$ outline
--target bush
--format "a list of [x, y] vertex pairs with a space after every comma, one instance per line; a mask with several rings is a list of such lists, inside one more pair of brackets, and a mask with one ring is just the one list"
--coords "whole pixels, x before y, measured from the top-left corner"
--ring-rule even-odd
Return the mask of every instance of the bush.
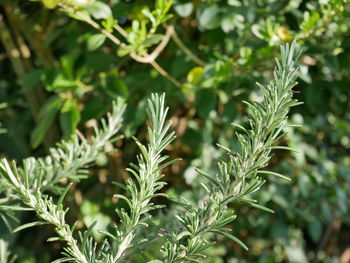
[[[83, 233], [96, 219], [96, 229], [110, 232], [112, 222], [118, 222], [114, 212], [115, 206], [128, 212], [127, 202], [110, 199], [115, 191], [125, 193], [120, 185], [128, 176], [124, 171], [127, 162], [137, 163], [135, 144], [129, 141], [134, 135], [143, 143], [148, 132], [143, 126], [146, 116], [145, 106], [151, 92], [166, 93], [174, 129], [178, 138], [166, 149], [172, 159], [183, 159], [164, 168], [166, 186], [161, 189], [174, 203], [157, 196], [154, 201], [157, 205], [165, 202], [168, 208], [150, 212], [153, 217], [147, 229], [138, 228], [135, 239], [152, 238], [148, 243], [140, 244], [139, 249], [149, 251], [139, 255], [128, 257], [133, 263], [154, 258], [160, 247], [160, 239], [150, 234], [159, 232], [171, 244], [173, 233], [158, 228], [162, 225], [167, 229], [179, 229], [174, 221], [167, 220], [179, 207], [176, 203], [183, 197], [192, 204], [197, 204], [209, 194], [200, 186], [206, 176], [210, 182], [218, 170], [214, 164], [222, 157], [224, 163], [243, 157], [240, 142], [232, 139], [231, 121], [245, 129], [250, 126], [243, 101], [261, 101], [264, 92], [254, 89], [256, 81], [263, 83], [272, 78], [272, 58], [278, 55], [277, 46], [295, 39], [302, 50], [300, 65], [298, 91], [293, 96], [306, 103], [291, 110], [291, 122], [303, 126], [293, 131], [287, 127], [288, 135], [272, 147], [289, 147], [299, 149], [289, 157], [279, 150], [268, 167], [277, 174], [288, 174], [292, 180], [291, 184], [275, 179], [252, 196], [260, 205], [275, 210], [274, 215], [235, 202], [227, 207], [241, 218], [233, 222], [233, 239], [251, 248], [248, 253], [219, 236], [214, 249], [205, 250], [206, 262], [310, 262], [335, 262], [346, 259], [349, 225], [349, 193], [349, 103], [347, 62], [349, 58], [349, 4], [342, 0], [316, 1], [155, 1], [51, 1], [38, 2], [19, 1], [2, 3], [0, 24], [1, 58], [0, 62], [3, 78], [0, 99], [2, 111], [0, 117], [1, 127], [0, 144], [3, 156], [18, 160], [31, 156], [54, 155], [50, 160], [31, 159], [27, 165], [43, 178], [30, 179], [36, 184], [43, 180], [42, 196], [60, 194], [68, 181], [91, 175], [68, 190], [66, 204], [71, 208], [66, 217], [69, 226], [78, 218], [77, 229]], [[45, 239], [52, 235], [53, 229], [48, 226], [40, 226], [44, 231], [37, 237], [30, 228], [11, 236], [7, 230], [33, 220], [34, 214], [10, 211], [8, 205], [9, 185], [2, 185], [0, 200], [2, 221], [1, 230], [1, 260], [5, 262], [8, 248], [16, 254], [19, 262], [45, 262], [59, 257], [60, 243], [55, 242], [46, 250]], [[95, 122], [110, 109], [113, 101], [122, 97], [127, 103], [122, 130], [125, 139], [108, 142], [110, 133], [95, 147], [95, 140], [105, 133], [93, 135]], [[64, 152], [48, 150], [61, 138], [68, 140], [73, 135], [75, 140], [61, 144]], [[93, 238], [101, 244], [105, 234], [91, 231]], [[95, 164], [88, 171], [77, 169], [94, 160]], [[185, 234], [175, 250], [189, 240]], [[193, 205], [195, 215], [206, 210]], [[117, 181], [117, 189], [110, 186], [109, 181]], [[109, 130], [103, 123], [102, 132]], [[211, 233], [204, 238], [212, 240]], [[35, 246], [34, 253], [27, 249]], [[20, 222], [16, 223], [10, 217], [14, 217]], [[89, 155], [82, 155], [90, 148]], [[227, 148], [233, 153], [225, 154]], [[192, 167], [198, 167], [197, 173]]]

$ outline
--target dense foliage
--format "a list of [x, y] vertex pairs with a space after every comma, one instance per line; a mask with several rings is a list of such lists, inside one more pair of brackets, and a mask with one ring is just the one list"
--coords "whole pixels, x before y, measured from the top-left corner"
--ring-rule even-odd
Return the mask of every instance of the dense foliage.
[[[240, 101], [262, 101], [263, 92], [256, 87], [255, 82], [265, 83], [273, 77], [274, 57], [279, 56], [279, 46], [295, 39], [302, 52], [300, 59], [298, 86], [294, 96], [305, 104], [292, 109], [290, 122], [302, 126], [296, 129], [286, 128], [289, 134], [272, 147], [292, 147], [300, 151], [290, 154], [277, 150], [269, 168], [278, 174], [287, 174], [291, 182], [269, 177], [270, 182], [252, 196], [263, 206], [275, 210], [275, 215], [241, 203], [229, 205], [241, 219], [232, 222], [234, 238], [238, 238], [250, 249], [248, 253], [237, 244], [218, 236], [216, 246], [205, 251], [207, 262], [349, 262], [350, 225], [349, 216], [350, 160], [349, 156], [350, 142], [350, 73], [348, 69], [350, 58], [350, 7], [346, 0], [325, 0], [255, 1], [251, 0], [141, 1], [84, 1], [73, 0], [13, 1], [3, 0], [0, 4], [0, 124], [0, 147], [2, 157], [19, 160], [31, 156], [46, 156], [51, 146], [62, 138], [69, 139], [74, 133], [76, 147], [73, 155], [81, 161], [69, 166], [72, 156], [66, 154], [72, 150], [63, 145], [64, 152], [52, 152], [54, 159], [37, 162], [41, 175], [33, 185], [44, 179], [45, 191], [55, 194], [63, 191], [68, 181], [88, 174], [79, 167], [96, 159], [96, 164], [89, 169], [89, 176], [68, 190], [64, 207], [70, 207], [66, 220], [71, 226], [78, 217], [76, 228], [83, 232], [96, 220], [95, 229], [111, 231], [111, 224], [116, 221], [115, 208], [128, 211], [127, 203], [111, 197], [116, 192], [130, 196], [121, 184], [128, 175], [123, 171], [129, 162], [138, 163], [136, 144], [131, 142], [133, 136], [144, 142], [148, 132], [145, 126], [147, 102], [153, 92], [165, 92], [177, 138], [167, 149], [171, 159], [182, 158], [164, 169], [166, 185], [161, 191], [176, 201], [181, 197], [196, 204], [207, 195], [201, 184], [204, 178], [218, 173], [216, 163], [233, 161], [241, 147], [233, 135], [232, 122], [247, 129], [252, 124], [245, 116], [251, 117], [252, 112]], [[46, 239], [53, 236], [53, 228], [45, 225], [11, 234], [9, 230], [21, 224], [37, 220], [34, 213], [11, 211], [6, 207], [8, 186], [0, 184], [0, 262], [46, 262], [59, 258], [63, 243], [54, 242], [47, 245]], [[168, 209], [153, 211], [154, 219], [147, 230], [138, 229], [138, 239], [149, 238], [148, 242], [139, 246], [148, 248], [148, 253], [129, 259], [133, 262], [145, 261], [157, 254], [160, 240], [148, 234], [156, 232], [160, 225], [170, 224], [160, 231], [165, 239], [171, 240], [176, 217], [168, 213], [179, 208], [176, 202], [167, 202]], [[106, 133], [94, 134], [96, 121], [112, 108], [112, 102], [121, 96], [127, 104], [121, 131], [125, 138], [109, 142], [111, 134]], [[91, 156], [84, 156], [99, 135], [102, 143], [90, 150]], [[104, 239], [104, 234], [92, 230], [93, 238], [98, 241]], [[164, 202], [164, 198], [160, 196], [155, 199], [156, 205]], [[27, 166], [32, 167], [36, 159], [30, 159]], [[58, 183], [64, 188], [57, 189], [51, 186]], [[185, 218], [179, 220], [191, 220], [187, 214], [180, 214]], [[117, 131], [118, 123], [110, 131]], [[89, 144], [81, 144], [82, 137]]]

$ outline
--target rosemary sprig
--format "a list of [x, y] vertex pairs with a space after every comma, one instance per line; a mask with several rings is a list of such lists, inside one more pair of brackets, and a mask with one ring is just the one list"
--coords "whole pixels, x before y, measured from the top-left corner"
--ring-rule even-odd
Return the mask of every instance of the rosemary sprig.
[[[92, 143], [89, 145], [85, 139], [80, 139], [75, 134], [70, 141], [65, 141], [60, 143], [57, 148], [51, 150], [51, 154], [43, 159], [28, 158], [23, 161], [23, 167], [18, 169], [15, 162], [10, 163], [4, 158], [0, 160], [0, 180], [2, 185], [6, 185], [6, 201], [0, 204], [0, 210], [6, 211], [7, 215], [12, 216], [11, 212], [22, 210], [34, 210], [40, 220], [22, 225], [15, 229], [15, 232], [26, 228], [44, 224], [51, 224], [55, 226], [55, 230], [58, 235], [58, 238], [50, 238], [49, 241], [62, 240], [66, 242], [65, 257], [56, 262], [63, 262], [67, 261], [85, 263], [96, 262], [90, 258], [94, 251], [93, 247], [88, 244], [92, 239], [83, 237], [89, 237], [86, 233], [80, 234], [82, 243], [79, 247], [78, 242], [73, 236], [75, 226], [69, 226], [65, 221], [65, 216], [68, 210], [63, 208], [62, 202], [64, 197], [68, 191], [71, 184], [69, 184], [63, 192], [58, 183], [61, 179], [65, 178], [73, 180], [79, 180], [85, 173], [84, 166], [96, 160], [97, 156], [103, 149], [106, 142], [110, 140], [121, 127], [122, 117], [125, 107], [124, 100], [119, 100], [113, 107], [112, 113], [107, 115], [107, 119], [102, 119], [102, 127], [99, 129], [95, 126], [95, 135], [92, 139]], [[56, 204], [52, 198], [43, 192], [48, 190], [52, 190], [62, 192]], [[27, 207], [13, 206], [13, 202], [21, 202]], [[5, 218], [4, 214], [1, 218]]]
[[148, 226], [145, 221], [148, 217], [142, 217], [147, 213], [162, 206], [155, 205], [151, 202], [154, 197], [167, 195], [161, 193], [157, 193], [166, 183], [161, 180], [164, 175], [160, 172], [164, 168], [178, 160], [166, 161], [169, 156], [162, 156], [161, 153], [175, 138], [175, 132], [168, 133], [171, 124], [170, 120], [166, 122], [166, 116], [169, 109], [164, 107], [165, 95], [152, 94], [151, 99], [148, 100], [148, 105], [147, 112], [152, 125], [148, 129], [149, 142], [147, 146], [144, 145], [135, 138], [135, 140], [141, 151], [141, 155], [137, 156], [138, 164], [131, 164], [131, 168], [126, 169], [135, 179], [128, 179], [124, 187], [128, 195], [124, 195], [116, 194], [117, 197], [124, 200], [129, 206], [130, 212], [128, 213], [123, 209], [117, 209], [116, 211], [120, 219], [120, 224], [116, 229], [116, 234], [114, 240], [118, 245], [118, 249], [113, 258], [114, 263], [119, 261], [123, 256], [126, 249], [133, 246], [133, 240], [135, 236], [135, 231], [142, 226]]
[[[137, 156], [138, 164], [132, 164], [128, 170], [135, 179], [128, 178], [125, 185], [117, 184], [126, 190], [126, 195], [117, 194], [116, 196], [123, 200], [129, 205], [130, 211], [119, 209], [115, 210], [120, 218], [120, 222], [116, 229], [115, 233], [105, 233], [112, 241], [105, 239], [100, 249], [96, 249], [97, 245], [91, 235], [94, 223], [83, 233], [79, 232], [79, 241], [73, 237], [75, 226], [70, 227], [65, 221], [65, 216], [68, 210], [63, 208], [62, 202], [71, 185], [70, 183], [61, 194], [57, 202], [50, 196], [45, 193], [49, 178], [52, 186], [58, 181], [50, 173], [52, 169], [42, 167], [45, 162], [54, 162], [53, 167], [67, 171], [66, 178], [75, 179], [67, 176], [79, 171], [82, 165], [92, 161], [95, 150], [103, 147], [103, 143], [111, 137], [116, 128], [120, 126], [121, 116], [125, 108], [124, 103], [120, 102], [114, 109], [113, 114], [108, 116], [108, 123], [103, 120], [101, 130], [96, 129], [96, 134], [93, 140], [93, 144], [89, 145], [84, 142], [77, 144], [75, 140], [71, 142], [66, 142], [56, 149], [51, 151], [54, 155], [39, 161], [33, 158], [23, 160], [23, 168], [17, 168], [15, 161], [10, 165], [6, 159], [0, 160], [0, 169], [1, 179], [11, 190], [11, 194], [27, 207], [2, 207], [11, 210], [34, 210], [40, 220], [19, 226], [15, 231], [43, 224], [53, 224], [58, 237], [50, 238], [49, 241], [62, 240], [66, 242], [64, 257], [55, 261], [55, 263], [63, 262], [90, 263], [115, 263], [124, 258], [124, 254], [127, 249], [136, 245], [133, 241], [138, 227], [147, 226], [146, 220], [150, 217], [144, 216], [151, 211], [163, 207], [152, 203], [152, 198], [165, 195], [158, 192], [166, 183], [160, 180], [164, 176], [160, 171], [177, 160], [167, 161], [168, 157], [160, 154], [175, 138], [174, 132], [168, 133], [172, 122], [166, 120], [168, 110], [165, 106], [165, 95], [152, 94], [148, 102], [148, 113], [152, 126], [148, 128], [149, 142], [146, 146], [136, 139], [135, 140], [142, 153]], [[37, 178], [33, 184], [32, 177]], [[82, 149], [87, 150], [83, 155]], [[78, 163], [74, 164], [74, 158]], [[75, 148], [76, 152], [72, 152]]]
[[[286, 176], [271, 171], [263, 170], [271, 158], [272, 145], [285, 135], [284, 129], [287, 125], [287, 117], [290, 107], [300, 104], [293, 96], [292, 88], [297, 84], [296, 80], [298, 71], [296, 62], [299, 55], [295, 42], [291, 45], [281, 46], [281, 61], [276, 60], [276, 66], [273, 76], [273, 80], [266, 86], [257, 83], [264, 96], [263, 101], [251, 103], [247, 102], [250, 128], [246, 129], [240, 125], [236, 125], [243, 133], [236, 133], [240, 148], [240, 153], [234, 153], [225, 146], [217, 145], [227, 151], [228, 159], [218, 161], [219, 173], [213, 176], [199, 169], [196, 171], [208, 180], [209, 184], [202, 184], [208, 195], [197, 208], [184, 199], [182, 203], [185, 211], [176, 216], [183, 229], [174, 232], [170, 235], [161, 235], [166, 241], [163, 250], [165, 263], [184, 262], [196, 262], [204, 257], [203, 251], [212, 245], [207, 234], [212, 233], [222, 235], [240, 244], [243, 248], [248, 249], [238, 238], [229, 233], [230, 229], [225, 227], [236, 218], [234, 211], [227, 206], [232, 202], [243, 202], [255, 207], [271, 212], [273, 211], [260, 205], [250, 197], [254, 192], [258, 191], [266, 181], [263, 177], [270, 175], [289, 180]], [[287, 147], [278, 149], [294, 150]]]

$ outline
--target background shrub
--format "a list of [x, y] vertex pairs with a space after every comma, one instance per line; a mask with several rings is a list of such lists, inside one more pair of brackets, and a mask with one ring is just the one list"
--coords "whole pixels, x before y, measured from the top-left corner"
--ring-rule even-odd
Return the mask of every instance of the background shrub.
[[[126, 175], [124, 169], [130, 161], [135, 162], [136, 144], [130, 143], [132, 135], [144, 140], [147, 132], [143, 124], [146, 118], [145, 104], [151, 92], [166, 92], [174, 129], [178, 138], [168, 151], [172, 158], [182, 157], [182, 161], [173, 164], [166, 170], [168, 186], [165, 191], [172, 197], [184, 196], [193, 200], [200, 198], [199, 178], [193, 166], [213, 174], [216, 168], [212, 165], [222, 154], [214, 144], [218, 143], [233, 149], [237, 148], [230, 122], [247, 126], [245, 107], [240, 101], [262, 98], [254, 82], [265, 83], [272, 78], [273, 58], [279, 54], [279, 45], [294, 40], [301, 46], [300, 69], [296, 98], [306, 103], [291, 110], [292, 122], [303, 126], [288, 133], [280, 144], [297, 148], [301, 152], [288, 155], [278, 151], [269, 169], [289, 175], [292, 179], [292, 184], [275, 179], [254, 197], [262, 204], [274, 210], [275, 215], [244, 206], [234, 206], [241, 219], [234, 222], [234, 232], [250, 249], [249, 253], [225, 239], [219, 240], [216, 248], [208, 251], [208, 262], [345, 262], [349, 242], [350, 120], [349, 90], [350, 30], [349, 3], [341, 0], [315, 1], [249, 1], [157, 1], [157, 5], [152, 1], [94, 1], [88, 6], [79, 6], [80, 1], [61, 1], [61, 7], [54, 1], [1, 1], [0, 18], [0, 65], [2, 78], [0, 82], [1, 122], [0, 146], [2, 156], [14, 159], [46, 155], [50, 146], [62, 138], [68, 138], [78, 129], [85, 138], [91, 138], [93, 123], [107, 112], [117, 97], [123, 97], [128, 105], [123, 130], [124, 140], [106, 146], [109, 150], [99, 154], [96, 166], [92, 167], [89, 178], [74, 186], [66, 198], [70, 211], [67, 220], [79, 218], [77, 227], [83, 229], [97, 219], [103, 229], [113, 221], [115, 202], [111, 197], [116, 190], [109, 181], [124, 181]], [[27, 229], [12, 237], [1, 219], [1, 260], [6, 263], [5, 247], [19, 256], [18, 262], [45, 262], [57, 258], [61, 249], [57, 243], [47, 245], [46, 240], [53, 232], [52, 227], [40, 226], [38, 234]], [[110, 32], [116, 19], [120, 28], [112, 33], [127, 44], [119, 45], [77, 15], [73, 15], [73, 10], [86, 11], [105, 31]], [[139, 60], [146, 52], [151, 53], [167, 36], [170, 40], [156, 58], [157, 65]], [[33, 221], [34, 214], [23, 214], [23, 222]], [[114, 146], [119, 151], [107, 153]], [[173, 28], [175, 33], [166, 35]]]

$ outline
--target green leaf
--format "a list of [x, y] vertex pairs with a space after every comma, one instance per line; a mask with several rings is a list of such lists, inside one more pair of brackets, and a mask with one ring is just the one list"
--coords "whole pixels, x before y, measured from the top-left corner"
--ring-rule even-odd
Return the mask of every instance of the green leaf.
[[100, 47], [104, 42], [106, 40], [106, 36], [103, 34], [95, 34], [88, 39], [87, 43], [87, 47], [89, 51], [93, 51]]
[[174, 6], [174, 8], [177, 14], [182, 17], [187, 17], [192, 14], [193, 8], [193, 3], [191, 2], [187, 3], [179, 3]]
[[288, 177], [278, 173], [270, 171], [263, 170], [259, 170], [258, 172], [257, 170], [257, 173], [262, 174], [272, 175], [278, 177], [287, 181], [291, 181], [292, 180]]
[[221, 21], [221, 26], [222, 30], [226, 33], [230, 33], [229, 32], [234, 30], [235, 26], [233, 22], [233, 20], [232, 16], [228, 16], [224, 17]]
[[173, 1], [171, 0], [156, 0], [156, 4], [155, 5], [156, 9], [160, 10], [162, 14], [166, 14], [168, 12], [172, 5]]
[[200, 169], [196, 168], [194, 169], [200, 174], [206, 178], [215, 185], [219, 187], [220, 187], [220, 182], [215, 178], [211, 176], [205, 172]]
[[74, 183], [69, 183], [66, 187], [65, 189], [61, 194], [57, 203], [57, 207], [60, 207], [66, 195], [73, 184]]
[[31, 71], [25, 75], [20, 79], [20, 83], [22, 87], [24, 90], [29, 89], [40, 83], [41, 79], [41, 75], [43, 71], [44, 70], [39, 69], [37, 70], [35, 70]]
[[110, 15], [106, 20], [102, 21], [102, 24], [105, 29], [110, 32], [114, 32], [113, 31], [114, 24], [115, 25], [117, 24], [117, 20], [113, 19], [112, 15], [111, 17]]
[[171, 2], [167, 0], [156, 0], [156, 1], [155, 5], [156, 9], [160, 9], [161, 10], [165, 8], [167, 3], [167, 2]]
[[268, 35], [267, 35], [265, 30], [262, 26], [258, 24], [254, 24], [251, 28], [252, 32], [257, 38], [264, 39], [268, 39]]
[[160, 34], [154, 34], [152, 35], [146, 39], [143, 43], [145, 46], [150, 46], [154, 45], [158, 43], [163, 39], [164, 35]]
[[276, 213], [272, 210], [264, 206], [250, 202], [249, 203], [250, 205], [254, 207], [267, 212], [275, 214], [273, 213]]
[[0, 210], [4, 210], [19, 211], [30, 211], [34, 210], [32, 208], [20, 207], [16, 206], [12, 206], [0, 205]]
[[43, 76], [43, 78], [45, 82], [45, 88], [49, 91], [53, 91], [57, 93], [69, 91], [74, 87], [76, 87], [76, 82], [73, 80], [66, 78], [68, 77], [64, 75], [64, 72], [59, 72], [57, 75], [53, 76], [48, 76], [51, 74], [49, 73], [48, 72], [49, 75]]
[[220, 24], [221, 18], [219, 14], [220, 10], [217, 4], [214, 4], [206, 8], [199, 14], [198, 19], [200, 27], [200, 28], [204, 29], [208, 29], [208, 30], [217, 28]]
[[31, 222], [20, 226], [13, 230], [13, 233], [20, 231], [24, 229], [36, 226], [47, 224], [49, 224], [48, 222], [44, 221], [34, 221], [36, 222]]
[[296, 153], [300, 153], [301, 152], [293, 148], [286, 146], [271, 146], [271, 148], [270, 146], [271, 150], [286, 150], [291, 151]]
[[201, 82], [204, 69], [203, 67], [198, 66], [193, 68], [192, 68], [187, 75], [187, 81], [192, 84], [194, 85], [198, 85]]
[[102, 2], [98, 1], [95, 1], [88, 4], [88, 5], [84, 7], [88, 12], [90, 15], [96, 19], [106, 19], [111, 16], [112, 16], [112, 12], [109, 6], [106, 4]]
[[322, 223], [318, 220], [316, 219], [308, 223], [307, 228], [309, 233], [311, 237], [314, 242], [318, 242], [321, 236], [322, 232]]
[[128, 55], [133, 50], [132, 46], [126, 45], [128, 46], [119, 47], [117, 53], [118, 56], [121, 57]]
[[17, 187], [19, 184], [20, 183], [17, 177], [14, 173], [11, 166], [7, 160], [8, 159], [2, 158], [0, 161], [0, 173], [8, 182]]
[[76, 60], [80, 53], [78, 50], [74, 50], [69, 53], [69, 54], [62, 56], [61, 55], [60, 62], [60, 63], [62, 70], [63, 75], [68, 79], [74, 79], [74, 65]]
[[63, 131], [65, 137], [68, 138], [74, 133], [80, 120], [80, 112], [79, 112], [77, 103], [75, 99], [69, 99], [64, 102], [64, 103], [61, 109], [60, 116], [60, 124]]
[[44, 137], [50, 126], [53, 122], [55, 118], [57, 113], [61, 106], [64, 100], [56, 95], [52, 95], [49, 99], [44, 105], [41, 110], [40, 112], [38, 125], [35, 127], [31, 134], [31, 144], [32, 148], [37, 148], [43, 140]]
[[43, 3], [47, 8], [52, 9], [56, 7], [59, 2], [59, 0], [43, 0]]
[[202, 89], [197, 91], [196, 102], [196, 106], [198, 113], [198, 114], [202, 120], [206, 120], [208, 117], [211, 111], [215, 109], [217, 102], [217, 97], [215, 93], [212, 90], [208, 89]]
[[220, 231], [212, 231], [210, 232], [216, 233], [225, 237], [235, 242], [241, 246], [243, 248], [248, 251], [249, 250], [248, 248], [241, 240], [229, 233]]

